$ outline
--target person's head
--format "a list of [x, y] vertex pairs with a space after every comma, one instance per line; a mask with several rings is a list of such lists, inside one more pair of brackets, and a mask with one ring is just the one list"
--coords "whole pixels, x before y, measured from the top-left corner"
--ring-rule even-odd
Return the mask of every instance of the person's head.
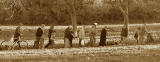
[[96, 28], [98, 24], [97, 23], [93, 23], [93, 24], [92, 28]]
[[54, 25], [52, 25], [51, 24], [50, 29], [54, 29]]
[[22, 26], [24, 24], [20, 23], [19, 22], [18, 26]]
[[97, 26], [99, 24], [97, 23], [93, 23], [94, 26]]
[[41, 28], [44, 28], [45, 26], [45, 24], [43, 24], [42, 23]]
[[73, 28], [71, 25], [67, 27], [70, 29], [71, 31]]

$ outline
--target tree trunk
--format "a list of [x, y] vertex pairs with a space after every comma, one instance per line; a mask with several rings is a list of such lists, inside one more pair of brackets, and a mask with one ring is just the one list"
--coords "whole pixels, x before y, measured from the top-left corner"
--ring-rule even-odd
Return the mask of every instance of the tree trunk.
[[71, 19], [73, 28], [74, 36], [77, 37], [77, 21], [75, 8], [71, 9], [74, 11], [71, 13]]
[[128, 6], [124, 7], [126, 8], [124, 10], [120, 5], [119, 7], [121, 12], [122, 12], [124, 19], [124, 28], [128, 28], [127, 29], [129, 33], [129, 23], [128, 10]]
[[128, 24], [129, 26], [129, 22], [128, 11], [128, 7], [126, 7], [126, 11], [124, 12], [126, 12], [124, 16], [124, 24], [126, 28], [129, 28]]

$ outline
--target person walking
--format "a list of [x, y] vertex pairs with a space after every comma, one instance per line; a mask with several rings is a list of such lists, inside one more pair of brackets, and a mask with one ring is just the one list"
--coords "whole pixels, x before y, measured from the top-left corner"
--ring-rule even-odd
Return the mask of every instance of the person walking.
[[83, 43], [84, 46], [85, 36], [85, 27], [83, 25], [78, 32], [79, 44], [80, 48], [81, 47]]
[[100, 41], [99, 46], [106, 46], [106, 40], [107, 32], [106, 28], [108, 27], [104, 27], [101, 31]]
[[65, 48], [69, 48], [72, 47], [72, 41], [74, 37], [73, 35], [72, 26], [69, 26], [69, 27], [65, 29], [64, 36], [64, 46]]
[[121, 33], [121, 39], [120, 43], [126, 39], [128, 35], [128, 28], [127, 27], [123, 27]]
[[97, 34], [96, 26], [97, 28], [97, 23], [94, 23], [89, 34], [90, 39], [89, 46], [94, 46], [96, 42], [96, 32]]
[[48, 37], [49, 41], [47, 45], [44, 47], [47, 48], [52, 45], [54, 45], [55, 33], [57, 31], [54, 31], [54, 26], [50, 26], [50, 29], [48, 31]]
[[136, 40], [138, 44], [139, 42], [139, 36], [141, 27], [138, 27], [136, 30], [134, 37]]
[[22, 35], [22, 31], [21, 28], [22, 24], [20, 23], [18, 27], [16, 28], [13, 39], [14, 39], [14, 44], [13, 45], [17, 43], [19, 48], [21, 48], [20, 43]]
[[142, 45], [143, 44], [144, 44], [146, 39], [145, 38], [147, 33], [146, 24], [145, 24], [142, 26], [141, 27], [139, 35], [140, 36], [139, 39]]
[[39, 48], [40, 46], [40, 41], [42, 40], [42, 36], [44, 32], [43, 30], [45, 26], [46, 25], [42, 24], [41, 27], [38, 28], [36, 34], [36, 40], [34, 44], [34, 48]]

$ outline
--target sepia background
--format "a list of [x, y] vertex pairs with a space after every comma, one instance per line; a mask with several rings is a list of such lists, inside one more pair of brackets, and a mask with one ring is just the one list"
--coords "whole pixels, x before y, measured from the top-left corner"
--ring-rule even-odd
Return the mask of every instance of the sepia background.
[[[0, 43], [3, 41], [8, 41], [2, 44], [1, 43], [0, 60], [3, 62], [54, 62], [52, 61], [59, 62], [160, 62], [160, 56], [159, 54], [160, 50], [160, 22], [160, 0], [0, 0]], [[64, 31], [68, 26], [72, 25], [74, 31], [77, 31], [80, 27], [85, 26], [85, 43], [89, 42], [89, 34], [91, 26], [94, 22], [98, 23], [97, 29], [96, 44], [94, 47], [85, 46], [81, 47], [78, 46], [78, 40], [76, 37], [73, 41], [73, 48], [64, 48]], [[40, 49], [36, 49], [32, 48], [35, 40], [35, 36], [36, 30], [42, 23], [46, 25], [44, 30], [45, 46], [48, 41], [47, 37], [48, 31], [50, 25], [54, 25], [56, 32], [55, 44], [52, 48]], [[152, 36], [154, 40], [153, 42], [142, 44], [137, 44], [134, 37], [137, 27], [143, 26], [145, 23], [148, 31]], [[14, 51], [9, 49], [10, 45], [10, 40], [12, 37], [16, 28], [19, 23], [23, 24], [22, 28], [23, 32], [23, 41], [26, 41], [28, 44], [22, 43], [22, 48], [16, 47]], [[107, 30], [107, 46], [103, 47], [99, 47], [98, 45], [100, 38], [101, 29], [105, 27], [112, 30]], [[126, 40], [122, 44], [118, 44], [121, 40], [121, 31], [124, 26], [128, 28], [129, 34]]]
[[[52, 24], [57, 25], [70, 25], [72, 18], [74, 18], [75, 15], [78, 25], [84, 25], [91, 24], [94, 22], [96, 22], [102, 24], [123, 24], [124, 17], [123, 11], [128, 12], [129, 22], [132, 23], [142, 23], [143, 21], [144, 20], [149, 23], [151, 22], [154, 23], [158, 22], [160, 13], [159, 9], [160, 7], [159, 0], [112, 0], [114, 1], [110, 0], [22, 0], [24, 1], [18, 0], [9, 0], [2, 0], [0, 1], [1, 5], [0, 14], [0, 19], [1, 23], [0, 24], [4, 25], [8, 24], [11, 25], [15, 25], [20, 22], [24, 24], [25, 25], [38, 25], [43, 23], [44, 24], [48, 25]], [[122, 11], [119, 7], [122, 7], [123, 9]]]

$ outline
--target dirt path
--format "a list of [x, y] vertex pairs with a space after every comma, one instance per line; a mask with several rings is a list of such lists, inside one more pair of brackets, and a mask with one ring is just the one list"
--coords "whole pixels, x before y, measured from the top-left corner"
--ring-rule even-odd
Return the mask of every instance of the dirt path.
[[160, 49], [160, 44], [156, 45], [141, 45], [125, 46], [118, 46], [102, 47], [92, 47], [76, 48], [69, 48], [53, 49], [38, 49], [22, 50], [12, 50], [0, 51], [0, 58], [4, 58], [4, 55], [6, 59], [6, 57], [13, 58], [25, 57], [36, 56], [34, 57], [39, 56], [54, 56], [69, 55], [75, 55], [86, 54], [93, 53], [91, 54], [102, 53], [115, 54], [119, 53], [117, 54], [134, 53], [141, 53], [145, 50], [149, 50]]
[[142, 61], [146, 62], [159, 61], [160, 57], [159, 53], [160, 51], [160, 44], [156, 44], [158, 45], [141, 45], [123, 46], [115, 46], [97, 47], [92, 47], [74, 48], [70, 48], [52, 49], [38, 49], [20, 50], [10, 50], [0, 51], [0, 58], [1, 62], [144, 62]]

